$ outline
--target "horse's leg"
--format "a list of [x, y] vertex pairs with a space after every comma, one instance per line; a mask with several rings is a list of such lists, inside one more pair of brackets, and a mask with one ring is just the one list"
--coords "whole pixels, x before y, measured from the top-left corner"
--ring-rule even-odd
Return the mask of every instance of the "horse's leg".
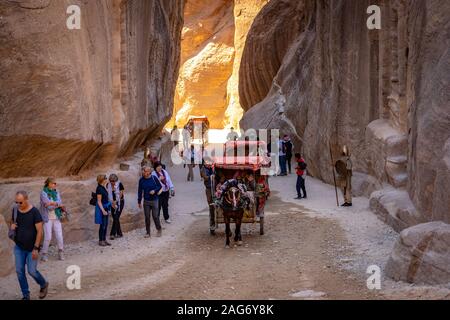
[[242, 246], [241, 224], [242, 226], [242, 216], [240, 216], [236, 221], [236, 235], [235, 240], [240, 247], [241, 244]]
[[231, 234], [230, 225], [230, 218], [224, 214], [224, 219], [226, 227], [225, 234], [226, 232], [226, 247], [229, 248], [230, 246], [230, 232]]
[[236, 243], [239, 239], [240, 227], [240, 220], [238, 216], [236, 216], [235, 219], [235, 235], [234, 240]]

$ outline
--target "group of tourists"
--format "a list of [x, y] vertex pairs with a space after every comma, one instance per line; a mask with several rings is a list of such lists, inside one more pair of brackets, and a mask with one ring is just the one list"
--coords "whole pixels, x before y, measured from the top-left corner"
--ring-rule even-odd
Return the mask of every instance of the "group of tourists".
[[[40, 285], [39, 299], [46, 298], [48, 290], [48, 282], [37, 269], [38, 260], [45, 262], [49, 260], [49, 248], [53, 235], [55, 236], [58, 250], [58, 260], [64, 260], [63, 223], [70, 218], [57, 187], [56, 178], [49, 177], [45, 182], [40, 195], [40, 205], [39, 209], [32, 205], [29, 200], [29, 194], [25, 191], [18, 191], [15, 196], [15, 205], [12, 210], [9, 232], [9, 238], [15, 242], [14, 252], [16, 271], [22, 294], [23, 300], [30, 300], [30, 292], [26, 275], [26, 269], [31, 277]], [[145, 165], [142, 169], [142, 176], [139, 180], [137, 201], [140, 209], [144, 209], [146, 231], [145, 238], [150, 238], [150, 222], [152, 217], [157, 230], [157, 236], [161, 236], [160, 212], [162, 211], [164, 219], [167, 224], [171, 223], [169, 212], [169, 198], [175, 196], [174, 186], [169, 174], [164, 168], [163, 164], [156, 161], [152, 167]], [[97, 188], [91, 199], [90, 204], [95, 206], [95, 212], [94, 216], [95, 224], [99, 225], [98, 237], [100, 246], [112, 246], [107, 239], [107, 233], [110, 216], [112, 219], [112, 223], [109, 240], [114, 240], [123, 236], [120, 220], [125, 204], [124, 186], [116, 174], [105, 175], [97, 175]]]

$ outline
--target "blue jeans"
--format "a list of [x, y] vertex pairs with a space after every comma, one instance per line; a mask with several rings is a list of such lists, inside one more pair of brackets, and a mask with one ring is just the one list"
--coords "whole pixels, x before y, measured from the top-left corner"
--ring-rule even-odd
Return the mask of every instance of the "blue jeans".
[[286, 156], [284, 155], [280, 155], [279, 158], [280, 170], [281, 170], [280, 174], [287, 174], [286, 161]]
[[103, 215], [102, 213], [102, 222], [99, 227], [99, 241], [106, 241], [107, 230], [109, 218], [109, 215]]
[[16, 271], [23, 297], [29, 297], [30, 293], [25, 270], [25, 266], [27, 266], [28, 272], [33, 279], [38, 283], [41, 288], [45, 287], [47, 282], [37, 269], [38, 260], [32, 260], [32, 252], [25, 251], [16, 245], [14, 249]]
[[[297, 176], [297, 181], [296, 185], [297, 195], [300, 199], [302, 197], [306, 198], [307, 197], [305, 185], [305, 179], [301, 176]], [[303, 197], [301, 193], [301, 192], [303, 192]]]

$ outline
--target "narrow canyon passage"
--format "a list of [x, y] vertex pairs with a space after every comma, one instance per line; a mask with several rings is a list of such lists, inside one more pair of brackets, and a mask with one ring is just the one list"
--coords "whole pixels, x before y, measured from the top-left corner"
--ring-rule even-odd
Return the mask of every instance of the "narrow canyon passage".
[[[143, 237], [145, 230], [141, 228], [125, 233], [124, 238], [114, 240], [111, 248], [100, 248], [95, 240], [66, 245], [66, 261], [56, 261], [56, 247], [51, 247], [51, 256], [48, 262], [40, 264], [40, 269], [51, 283], [49, 299], [317, 299], [387, 299], [404, 298], [441, 299], [450, 298], [450, 291], [423, 286], [413, 287], [383, 278], [381, 290], [368, 290], [366, 283], [367, 279], [366, 268], [372, 264], [384, 265], [397, 235], [393, 230], [377, 220], [369, 210], [367, 200], [363, 198], [355, 199], [355, 207], [350, 210], [335, 208], [332, 198], [334, 190], [313, 178], [309, 182], [311, 196], [303, 202], [293, 199], [292, 185], [295, 181], [294, 176], [271, 178], [273, 194], [267, 205], [266, 216], [266, 235], [260, 236], [258, 226], [248, 225], [243, 227], [243, 246], [224, 249], [224, 227], [219, 228], [216, 236], [211, 236], [208, 231], [208, 214], [205, 207], [204, 188], [196, 170], [194, 183], [185, 183], [186, 170], [181, 167], [172, 167], [171, 172], [178, 192], [171, 202], [172, 224], [164, 224], [163, 237], [147, 239]], [[19, 299], [15, 273], [0, 279], [0, 299]], [[81, 290], [68, 290], [66, 267], [77, 264], [81, 269]], [[139, 156], [130, 165], [138, 167]], [[32, 284], [32, 292], [38, 289]]]

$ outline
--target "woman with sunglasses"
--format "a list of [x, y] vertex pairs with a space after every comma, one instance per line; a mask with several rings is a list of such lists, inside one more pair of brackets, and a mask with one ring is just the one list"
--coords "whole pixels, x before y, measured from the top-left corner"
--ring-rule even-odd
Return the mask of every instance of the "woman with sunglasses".
[[44, 187], [40, 195], [40, 210], [44, 224], [44, 240], [42, 250], [42, 254], [41, 261], [48, 261], [48, 250], [52, 237], [52, 232], [54, 231], [56, 237], [58, 249], [59, 249], [58, 254], [59, 260], [64, 260], [64, 251], [63, 235], [61, 219], [63, 214], [60, 194], [56, 189], [56, 179], [49, 177], [45, 182]]

